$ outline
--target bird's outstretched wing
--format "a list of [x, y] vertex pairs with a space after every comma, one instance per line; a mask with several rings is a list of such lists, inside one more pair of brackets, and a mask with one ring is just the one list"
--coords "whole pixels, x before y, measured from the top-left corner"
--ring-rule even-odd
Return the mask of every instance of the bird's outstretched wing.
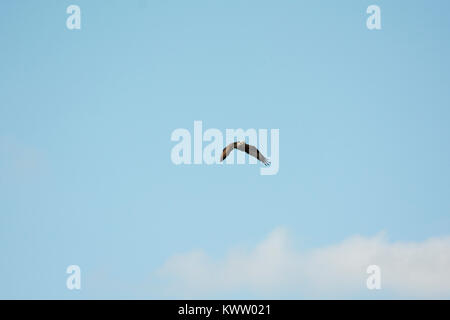
[[263, 156], [255, 146], [250, 145], [246, 143], [245, 146], [245, 152], [261, 161], [264, 165], [269, 166], [271, 163], [267, 158]]
[[223, 150], [220, 160], [221, 161], [223, 161], [230, 153], [235, 147], [236, 143], [230, 143], [230, 144], [226, 146]]

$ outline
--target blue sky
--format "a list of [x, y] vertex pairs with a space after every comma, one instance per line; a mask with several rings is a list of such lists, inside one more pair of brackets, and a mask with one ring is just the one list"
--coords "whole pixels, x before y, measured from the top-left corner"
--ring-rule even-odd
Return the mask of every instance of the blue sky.
[[[173, 256], [200, 249], [220, 265], [229, 250], [240, 245], [250, 251], [279, 227], [288, 230], [295, 249], [309, 252], [341, 242], [356, 235], [371, 238], [384, 231], [391, 243], [421, 243], [429, 238], [450, 236], [450, 125], [450, 26], [448, 1], [243, 1], [1, 1], [0, 11], [0, 298], [179, 298], [182, 287], [170, 292], [167, 278], [159, 272]], [[192, 131], [194, 120], [203, 120], [203, 128], [275, 128], [280, 130], [280, 170], [276, 176], [259, 176], [259, 166], [175, 166], [170, 160], [171, 132], [179, 127]], [[238, 285], [232, 289], [181, 295], [190, 297], [261, 298], [260, 291]], [[340, 292], [279, 291], [266, 291], [262, 297], [280, 298], [336, 297]], [[71, 291], [66, 288], [66, 267], [75, 263], [82, 269], [82, 291]], [[373, 3], [381, 7], [382, 30], [370, 31], [366, 28], [366, 8]], [[81, 30], [66, 29], [66, 8], [72, 3], [81, 6]], [[376, 293], [356, 290], [343, 294], [349, 298], [408, 297], [388, 290]], [[436, 255], [448, 260], [448, 252]], [[442, 296], [450, 297], [450, 286]]]

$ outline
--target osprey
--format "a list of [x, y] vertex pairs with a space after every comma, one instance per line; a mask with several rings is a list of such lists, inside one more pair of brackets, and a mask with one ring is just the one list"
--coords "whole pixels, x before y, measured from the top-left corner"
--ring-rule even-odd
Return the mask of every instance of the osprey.
[[231, 143], [223, 149], [222, 155], [221, 156], [220, 161], [223, 161], [230, 153], [233, 149], [237, 149], [241, 151], [243, 151], [261, 161], [264, 165], [269, 166], [271, 162], [261, 154], [257, 148], [244, 142], [245, 141], [241, 141], [239, 142], [235, 142]]

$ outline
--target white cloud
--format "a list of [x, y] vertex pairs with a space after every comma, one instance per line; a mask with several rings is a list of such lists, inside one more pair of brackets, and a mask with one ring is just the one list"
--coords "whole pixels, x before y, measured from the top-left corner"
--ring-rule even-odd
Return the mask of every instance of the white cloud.
[[450, 298], [450, 237], [433, 238], [422, 242], [408, 242], [390, 243], [383, 233], [373, 237], [354, 236], [335, 245], [303, 251], [291, 247], [287, 231], [279, 227], [251, 251], [232, 250], [222, 259], [214, 260], [201, 250], [173, 256], [164, 264], [159, 273], [170, 280], [170, 293], [190, 297], [208, 297], [212, 295], [227, 295], [240, 292], [252, 293], [266, 298], [289, 297], [317, 298], [326, 297], [352, 297], [371, 296], [366, 286], [367, 275], [366, 270], [369, 265], [375, 264], [381, 267], [381, 290], [396, 298]]

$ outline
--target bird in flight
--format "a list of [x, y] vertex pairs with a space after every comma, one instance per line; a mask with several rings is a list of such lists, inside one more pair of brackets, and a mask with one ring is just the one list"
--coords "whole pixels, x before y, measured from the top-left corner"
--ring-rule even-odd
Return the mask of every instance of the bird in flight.
[[268, 166], [272, 163], [265, 157], [264, 157], [256, 147], [248, 144], [243, 141], [239, 141], [241, 142], [235, 142], [231, 143], [224, 148], [220, 159], [221, 162], [228, 156], [233, 149], [237, 149], [241, 151], [243, 151], [261, 161], [264, 165]]

